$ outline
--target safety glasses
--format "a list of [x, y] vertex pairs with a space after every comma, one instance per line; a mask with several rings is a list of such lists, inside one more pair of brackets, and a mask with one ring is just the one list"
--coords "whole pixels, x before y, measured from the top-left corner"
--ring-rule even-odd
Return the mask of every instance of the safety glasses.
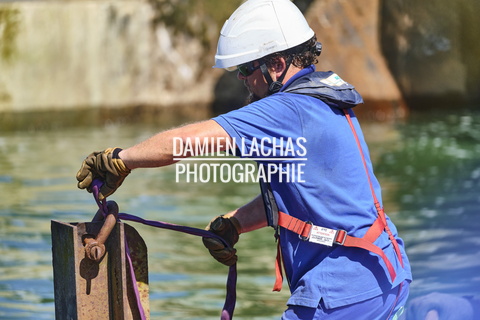
[[255, 67], [252, 65], [254, 65], [254, 61], [253, 61], [251, 62], [250, 62], [237, 66], [237, 69], [240, 74], [245, 77], [247, 77], [254, 73], [255, 71], [261, 67], [261, 63], [259, 63], [259, 65]]

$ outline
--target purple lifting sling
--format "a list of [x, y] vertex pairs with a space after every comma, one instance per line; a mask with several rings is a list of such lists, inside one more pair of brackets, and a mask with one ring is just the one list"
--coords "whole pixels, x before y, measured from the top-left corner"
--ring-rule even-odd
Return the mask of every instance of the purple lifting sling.
[[[118, 215], [119, 219], [140, 223], [154, 227], [172, 230], [198, 236], [210, 238], [215, 238], [223, 242], [227, 246], [228, 246], [222, 238], [212, 232], [201, 229], [173, 224], [165, 222], [148, 220], [143, 219], [137, 216], [125, 213], [119, 213]], [[232, 320], [236, 301], [236, 288], [237, 274], [236, 263], [230, 267], [226, 286], [226, 297], [224, 306], [221, 315], [221, 320]], [[128, 246], [126, 244], [126, 254], [130, 269], [130, 273], [136, 297], [136, 301], [140, 312], [140, 317], [142, 320], [146, 319], [139, 295], [138, 289]], [[92, 185], [92, 189], [95, 200], [97, 204], [105, 217], [108, 213], [106, 198], [102, 202], [98, 198], [99, 189], [103, 182], [95, 179]]]

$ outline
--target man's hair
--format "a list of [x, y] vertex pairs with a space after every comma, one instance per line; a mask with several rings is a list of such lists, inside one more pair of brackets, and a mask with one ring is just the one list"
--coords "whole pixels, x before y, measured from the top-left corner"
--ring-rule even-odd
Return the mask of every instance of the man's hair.
[[279, 58], [283, 58], [286, 60], [291, 57], [291, 63], [295, 66], [302, 69], [314, 64], [319, 63], [317, 58], [320, 54], [321, 50], [321, 45], [319, 49], [317, 43], [317, 39], [315, 34], [311, 39], [299, 45], [281, 52], [277, 52], [267, 56], [264, 59], [268, 67], [274, 66], [275, 61]]

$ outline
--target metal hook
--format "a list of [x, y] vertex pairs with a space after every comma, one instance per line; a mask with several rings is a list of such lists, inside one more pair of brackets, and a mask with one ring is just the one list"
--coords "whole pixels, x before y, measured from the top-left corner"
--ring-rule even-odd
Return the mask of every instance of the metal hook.
[[[104, 222], [102, 227], [96, 237], [88, 236], [84, 237], [84, 244], [86, 256], [90, 259], [98, 262], [102, 259], [105, 254], [106, 250], [104, 245], [114, 227], [115, 227], [118, 217], [119, 208], [116, 202], [112, 201], [107, 201], [108, 214], [104, 218]], [[96, 214], [92, 222], [99, 221], [103, 220], [103, 213], [101, 209], [99, 209]]]

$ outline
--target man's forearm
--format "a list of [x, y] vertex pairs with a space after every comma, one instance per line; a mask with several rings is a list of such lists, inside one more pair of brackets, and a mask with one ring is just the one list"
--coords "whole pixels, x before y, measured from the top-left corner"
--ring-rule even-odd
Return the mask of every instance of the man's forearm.
[[234, 216], [238, 220], [241, 227], [241, 233], [252, 231], [257, 229], [262, 228], [267, 226], [267, 222], [264, 204], [261, 195], [259, 195], [253, 200], [247, 204], [225, 215], [228, 216]]
[[[169, 165], [178, 161], [173, 159], [179, 157], [174, 157], [174, 143], [177, 143], [176, 149], [178, 150], [184, 147], [177, 144], [185, 143], [189, 139], [194, 143], [196, 138], [200, 138], [200, 142], [204, 138], [209, 138], [212, 144], [209, 149], [218, 149], [222, 150], [222, 146], [217, 146], [216, 144], [231, 138], [222, 127], [212, 120], [192, 124], [165, 131], [157, 134], [150, 138], [134, 146], [120, 152], [119, 156], [128, 168], [133, 169], [138, 168], [159, 167]], [[182, 155], [182, 157], [194, 156], [194, 154], [187, 153]]]
[[[129, 169], [167, 166], [176, 162], [176, 158], [192, 156], [195, 154], [186, 153], [181, 156], [174, 156], [174, 143], [185, 143], [189, 139], [194, 145], [196, 137], [201, 141], [205, 138], [209, 138], [210, 143], [209, 150], [225, 150], [227, 145], [226, 140], [231, 146], [231, 138], [219, 124], [212, 120], [202, 122], [188, 125], [159, 133], [148, 139], [134, 146], [120, 152], [119, 156]], [[259, 194], [254, 200], [238, 209], [226, 214], [235, 216], [241, 225], [241, 233], [252, 231], [267, 226], [265, 210], [262, 197]], [[183, 146], [176, 145], [176, 150], [183, 149]]]

